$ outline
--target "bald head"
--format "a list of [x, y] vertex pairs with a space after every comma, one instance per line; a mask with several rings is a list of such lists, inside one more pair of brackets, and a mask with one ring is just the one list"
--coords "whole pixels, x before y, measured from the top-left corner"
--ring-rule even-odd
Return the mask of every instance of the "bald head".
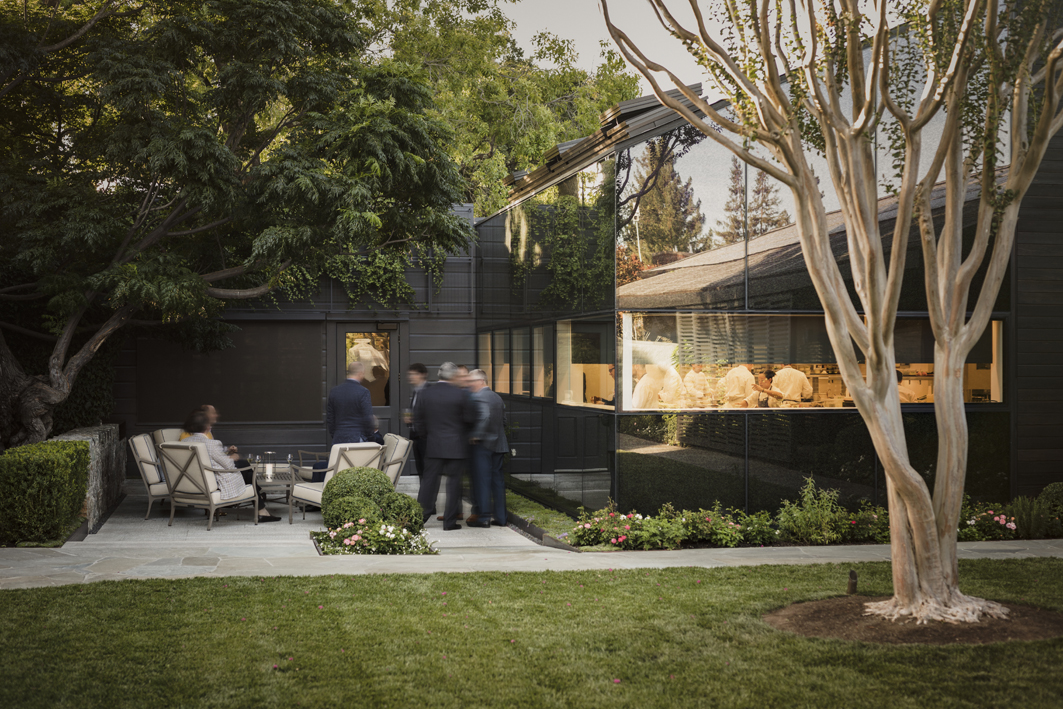
[[347, 367], [347, 378], [361, 381], [364, 374], [364, 363], [357, 361], [350, 362]]

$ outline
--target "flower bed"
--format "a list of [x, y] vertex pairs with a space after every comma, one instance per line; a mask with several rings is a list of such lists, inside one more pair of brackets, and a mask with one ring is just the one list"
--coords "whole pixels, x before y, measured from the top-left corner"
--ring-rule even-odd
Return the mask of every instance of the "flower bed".
[[369, 522], [363, 518], [355, 522], [347, 522], [340, 526], [324, 532], [312, 532], [311, 536], [316, 542], [322, 554], [332, 555], [341, 554], [373, 554], [394, 555], [411, 554], [415, 555], [438, 554], [433, 542], [429, 542], [426, 531], [412, 532], [406, 528], [379, 522]]
[[[598, 549], [674, 549], [685, 546], [735, 547], [780, 544], [817, 545], [834, 544], [889, 543], [889, 515], [885, 508], [865, 502], [854, 512], [839, 505], [837, 491], [817, 489], [810, 477], [797, 499], [784, 501], [775, 516], [765, 511], [750, 514], [740, 510], [725, 509], [718, 503], [711, 509], [677, 511], [666, 503], [655, 516], [620, 512], [613, 502], [598, 511], [583, 510], [571, 532], [558, 537], [574, 546]], [[975, 503], [965, 496], [957, 537], [961, 541], [974, 541], [1063, 537], [1063, 505], [1060, 500], [1063, 484], [1051, 484], [1038, 498], [1018, 498], [1009, 505]]]

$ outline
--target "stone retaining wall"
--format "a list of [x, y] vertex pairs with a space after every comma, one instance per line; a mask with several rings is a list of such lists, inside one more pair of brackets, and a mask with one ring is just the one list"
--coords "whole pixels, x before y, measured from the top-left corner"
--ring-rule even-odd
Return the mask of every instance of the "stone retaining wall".
[[75, 429], [49, 440], [76, 441], [87, 441], [90, 448], [90, 458], [85, 509], [89, 533], [96, 533], [103, 523], [105, 516], [114, 506], [120, 498], [125, 475], [126, 449], [124, 442], [119, 436], [119, 428], [117, 424], [105, 424], [98, 426]]

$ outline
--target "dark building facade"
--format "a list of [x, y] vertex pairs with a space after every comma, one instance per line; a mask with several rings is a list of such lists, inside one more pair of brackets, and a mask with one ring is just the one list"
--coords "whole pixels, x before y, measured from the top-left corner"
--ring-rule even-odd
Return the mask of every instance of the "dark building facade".
[[[807, 478], [840, 491], [843, 502], [885, 502], [885, 477], [865, 426], [847, 396], [824, 326], [822, 310], [800, 252], [789, 191], [738, 161], [651, 99], [638, 99], [604, 114], [597, 134], [557, 147], [544, 167], [513, 180], [511, 208], [478, 222], [477, 360], [511, 411], [516, 458], [511, 461], [512, 485], [559, 508], [600, 507], [611, 496], [622, 509], [653, 513], [665, 502], [685, 509], [721, 504], [751, 510], [776, 508], [782, 499], [794, 498]], [[1063, 174], [1063, 140], [1057, 139], [1024, 206], [1012, 266], [998, 297], [990, 325], [965, 365], [965, 396], [971, 443], [967, 490], [975, 499], [998, 500], [1038, 492], [1045, 484], [1063, 479], [1063, 419], [1053, 410], [1062, 385], [1061, 266], [1059, 184]], [[912, 463], [932, 483], [936, 457], [936, 429], [933, 410], [933, 337], [929, 325], [918, 235], [912, 234], [895, 342], [906, 400], [902, 407]], [[730, 370], [745, 363], [757, 372], [789, 366], [808, 388], [776, 408], [747, 408], [727, 398]], [[832, 220], [831, 245], [847, 281], [848, 247], [836, 197], [821, 185]], [[888, 197], [879, 206], [887, 255], [896, 208]], [[881, 145], [879, 178], [889, 182], [887, 149]], [[973, 228], [978, 193], [971, 191], [966, 216]], [[935, 214], [944, 210], [943, 191], [934, 195]], [[645, 267], [636, 279], [631, 256], [637, 256]], [[981, 285], [981, 274], [972, 286], [972, 302]]]

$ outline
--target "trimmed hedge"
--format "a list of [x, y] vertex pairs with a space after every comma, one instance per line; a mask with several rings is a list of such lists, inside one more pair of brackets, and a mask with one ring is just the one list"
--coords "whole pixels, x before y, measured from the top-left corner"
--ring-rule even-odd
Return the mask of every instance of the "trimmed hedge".
[[423, 527], [423, 513], [419, 504], [409, 496], [396, 492], [389, 478], [381, 471], [374, 468], [360, 467], [341, 470], [325, 485], [322, 495], [322, 516], [325, 527], [331, 529], [365, 518], [370, 524], [380, 521], [407, 529], [412, 533], [418, 533]]
[[6, 542], [45, 542], [54, 540], [67, 532], [72, 521], [81, 511], [85, 502], [90, 457], [89, 444], [83, 441], [54, 441], [22, 446], [6, 451], [0, 458], [0, 538]]

